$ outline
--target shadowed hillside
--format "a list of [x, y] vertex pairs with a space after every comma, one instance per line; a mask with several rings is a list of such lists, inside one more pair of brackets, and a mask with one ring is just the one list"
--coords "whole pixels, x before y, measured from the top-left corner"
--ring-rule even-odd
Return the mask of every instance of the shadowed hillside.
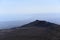
[[60, 40], [60, 26], [59, 28], [60, 25], [59, 25], [52, 23], [49, 22], [36, 20], [36, 21], [29, 23], [20, 27], [17, 27], [9, 29], [0, 30], [0, 40]]
[[56, 28], [58, 25], [59, 27], [59, 25], [52, 23], [45, 21], [41, 21], [38, 20], [34, 21], [30, 23], [24, 25], [20, 27], [11, 28], [13, 29], [25, 27], [25, 28], [28, 27], [38, 27], [39, 28], [43, 27], [47, 28], [45, 27]]

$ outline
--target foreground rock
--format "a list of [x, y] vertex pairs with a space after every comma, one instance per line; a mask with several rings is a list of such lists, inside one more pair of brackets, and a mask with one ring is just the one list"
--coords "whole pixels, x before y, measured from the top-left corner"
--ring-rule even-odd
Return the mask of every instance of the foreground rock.
[[5, 30], [4, 32], [4, 30], [0, 32], [0, 37], [1, 35], [0, 40], [37, 40], [38, 39], [39, 40], [43, 38], [45, 38], [45, 37], [47, 33], [47, 28], [38, 28], [34, 27], [36, 28], [27, 28], [23, 29], [25, 28], [13, 30]]
[[51, 23], [43, 21], [37, 21], [39, 20], [35, 21], [31, 23], [25, 25], [21, 27], [14, 28], [8, 29], [0, 30], [0, 40], [60, 40], [60, 26], [56, 24]]

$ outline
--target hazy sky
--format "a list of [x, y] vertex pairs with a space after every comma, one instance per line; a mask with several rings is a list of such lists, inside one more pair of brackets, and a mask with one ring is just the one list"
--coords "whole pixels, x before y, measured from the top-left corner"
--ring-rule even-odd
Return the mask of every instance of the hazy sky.
[[51, 13], [49, 12], [53, 13], [57, 13], [55, 12], [60, 13], [60, 0], [0, 0], [0, 13]]
[[[39, 18], [48, 20], [49, 19], [57, 20], [56, 19], [58, 20], [60, 17], [59, 13], [60, 15], [60, 0], [0, 0], [0, 21], [14, 20], [20, 20], [29, 19], [29, 18], [33, 19], [36, 18], [34, 19], [38, 18], [39, 20]], [[47, 13], [47, 14], [46, 15], [46, 13]], [[36, 14], [37, 14], [37, 15], [36, 16]], [[39, 15], [39, 16], [38, 17], [38, 15]], [[40, 16], [41, 16], [41, 17], [40, 18]]]

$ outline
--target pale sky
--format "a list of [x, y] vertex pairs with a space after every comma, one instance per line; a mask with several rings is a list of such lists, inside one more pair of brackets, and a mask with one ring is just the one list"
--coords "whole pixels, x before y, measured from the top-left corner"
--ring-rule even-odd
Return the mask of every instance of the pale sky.
[[[43, 19], [52, 21], [57, 22], [57, 21], [60, 22], [57, 20], [60, 20], [60, 0], [0, 0], [0, 21], [4, 21], [13, 20], [20, 20], [31, 19], [29, 20], [34, 19]], [[47, 14], [46, 15], [46, 13], [47, 13]], [[37, 14], [37, 15], [36, 16], [36, 14]]]
[[0, 14], [3, 13], [60, 13], [60, 0], [0, 0]]

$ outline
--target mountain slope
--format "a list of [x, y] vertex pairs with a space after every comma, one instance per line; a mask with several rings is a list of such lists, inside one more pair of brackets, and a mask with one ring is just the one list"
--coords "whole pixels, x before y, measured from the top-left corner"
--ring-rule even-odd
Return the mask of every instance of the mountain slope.
[[47, 27], [54, 28], [58, 26], [59, 26], [59, 25], [52, 23], [45, 21], [36, 20], [36, 21], [31, 22], [20, 27], [12, 28], [13, 29], [25, 27]]
[[30, 23], [22, 26], [20, 27], [11, 28], [11, 29], [0, 30], [0, 40], [59, 40], [60, 38], [60, 29], [59, 25], [52, 23], [49, 22], [36, 20], [36, 21]]

